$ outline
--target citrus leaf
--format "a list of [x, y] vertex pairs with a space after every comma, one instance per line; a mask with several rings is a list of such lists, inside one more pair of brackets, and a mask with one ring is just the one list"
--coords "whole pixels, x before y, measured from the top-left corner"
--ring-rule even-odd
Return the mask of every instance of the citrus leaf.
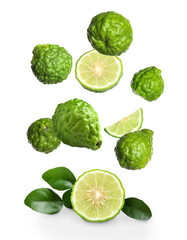
[[24, 201], [25, 205], [29, 207], [33, 210], [37, 212], [48, 214], [53, 214], [57, 213], [62, 209], [63, 203], [63, 202], [59, 196], [54, 192], [50, 189], [46, 188], [38, 188], [40, 189], [35, 189], [35, 190], [28, 194]]
[[42, 175], [42, 178], [53, 188], [57, 190], [62, 190], [71, 189], [73, 185], [76, 180], [75, 176], [73, 174], [68, 168], [62, 167], [56, 167], [58, 168], [54, 168], [47, 171]]
[[142, 200], [135, 198], [127, 198], [126, 200], [125, 198], [125, 203], [123, 208], [122, 211], [128, 216], [135, 219], [142, 220], [147, 220], [151, 218], [152, 216], [151, 210], [150, 209]]
[[69, 189], [71, 190], [67, 190], [63, 195], [62, 199], [65, 207], [72, 209], [72, 206], [70, 198], [71, 196], [71, 191], [73, 190]]

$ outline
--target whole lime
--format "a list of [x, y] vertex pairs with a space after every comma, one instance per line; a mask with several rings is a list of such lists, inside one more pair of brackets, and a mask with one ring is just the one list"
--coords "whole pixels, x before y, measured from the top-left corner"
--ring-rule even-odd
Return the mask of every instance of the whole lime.
[[106, 55], [119, 55], [124, 52], [128, 49], [131, 43], [133, 38], [133, 34], [131, 25], [128, 19], [127, 19], [120, 14], [112, 11], [108, 11], [110, 12], [104, 12], [99, 14], [92, 18], [91, 22], [87, 30], [87, 35], [90, 42], [93, 47], [94, 48], [99, 52]]
[[144, 168], [151, 159], [151, 157], [153, 152], [152, 139], [153, 135], [153, 131], [152, 131], [148, 129], [141, 129], [143, 130], [139, 131], [128, 133], [122, 136], [118, 141], [115, 150], [119, 164], [124, 168], [134, 170]]
[[161, 70], [153, 66], [151, 67], [146, 68], [142, 70], [141, 70], [135, 74], [131, 82], [131, 87], [134, 93], [141, 96], [142, 97], [146, 100], [148, 101], [152, 101], [157, 99], [160, 97], [164, 90], [164, 82], [161, 76]]
[[79, 99], [73, 99], [64, 103], [58, 104], [58, 105], [52, 118], [52, 123], [53, 129], [57, 137], [64, 143], [74, 147], [85, 147], [90, 149], [95, 150], [99, 149], [102, 143], [102, 140], [100, 132], [100, 127], [97, 113], [95, 111], [91, 105], [84, 101]]
[[31, 67], [34, 74], [38, 79], [40, 81], [45, 84], [53, 84], [61, 82], [66, 79], [71, 71], [72, 65], [72, 57], [65, 48], [61, 47], [57, 45], [47, 44], [40, 44], [36, 46], [35, 47], [33, 51], [33, 57], [31, 63]]
[[52, 123], [51, 119], [47, 118], [42, 118], [32, 123], [29, 127], [27, 133], [27, 135], [29, 143], [31, 143], [34, 149], [40, 152], [48, 153], [51, 152], [59, 146], [61, 142], [55, 135], [52, 128]]

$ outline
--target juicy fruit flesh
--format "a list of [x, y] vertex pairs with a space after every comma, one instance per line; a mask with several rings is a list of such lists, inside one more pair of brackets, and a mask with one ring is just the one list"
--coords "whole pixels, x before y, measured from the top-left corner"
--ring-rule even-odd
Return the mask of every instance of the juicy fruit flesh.
[[92, 66], [88, 67], [88, 71], [89, 69], [91, 73], [92, 71], [92, 76], [96, 77], [100, 77], [104, 75], [105, 69], [105, 67], [103, 63], [104, 63], [104, 60], [99, 60], [101, 61], [97, 61], [90, 65]]
[[89, 221], [105, 221], [110, 219], [114, 217], [119, 213], [122, 208], [124, 204], [125, 194], [124, 190], [120, 181], [116, 176], [108, 172], [100, 170], [91, 170], [91, 171], [84, 173], [76, 182], [73, 188], [71, 199], [74, 211], [83, 218]]
[[123, 118], [116, 123], [115, 123], [104, 129], [109, 135], [119, 138], [120, 137], [127, 133], [136, 131], [140, 129], [142, 125], [143, 119], [143, 110], [140, 108], [135, 112], [128, 116]]
[[100, 207], [104, 204], [107, 199], [110, 199], [107, 197], [108, 193], [102, 186], [95, 187], [97, 186], [92, 186], [94, 187], [90, 187], [86, 192], [86, 195], [85, 196], [86, 200], [91, 202], [91, 204], [96, 206]]
[[120, 59], [116, 57], [108, 56], [101, 54], [94, 50], [91, 51], [83, 55], [78, 61], [76, 67], [76, 76], [80, 83], [86, 88], [90, 90], [106, 91], [107, 89], [111, 88], [117, 84], [122, 74], [122, 66], [121, 61]]

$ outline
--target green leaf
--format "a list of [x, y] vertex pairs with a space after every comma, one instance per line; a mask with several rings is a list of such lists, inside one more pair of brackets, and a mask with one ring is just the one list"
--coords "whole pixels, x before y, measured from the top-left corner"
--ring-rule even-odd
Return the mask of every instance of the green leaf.
[[62, 199], [65, 207], [73, 209], [71, 208], [73, 208], [71, 202], [70, 198], [71, 196], [71, 191], [73, 190], [69, 189], [71, 190], [67, 190], [63, 195]]
[[48, 214], [53, 214], [57, 213], [61, 210], [63, 205], [63, 201], [61, 199], [55, 192], [50, 189], [46, 188], [41, 188], [37, 189], [28, 194], [24, 201], [25, 205], [29, 207], [33, 210], [37, 212]]
[[150, 209], [142, 200], [135, 198], [127, 198], [126, 200], [125, 198], [125, 203], [123, 208], [122, 211], [128, 216], [135, 219], [142, 220], [147, 220], [151, 218], [152, 216], [151, 210]]
[[53, 188], [57, 190], [62, 190], [71, 189], [73, 185], [76, 180], [76, 179], [72, 172], [68, 169], [64, 167], [56, 167], [58, 168], [54, 168], [47, 171], [42, 175], [42, 178]]

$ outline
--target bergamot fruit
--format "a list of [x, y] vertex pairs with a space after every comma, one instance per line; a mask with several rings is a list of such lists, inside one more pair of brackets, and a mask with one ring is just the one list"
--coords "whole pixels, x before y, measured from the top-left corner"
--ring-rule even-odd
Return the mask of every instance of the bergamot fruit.
[[122, 15], [112, 11], [108, 11], [110, 12], [104, 12], [99, 14], [92, 18], [91, 22], [87, 30], [87, 35], [90, 42], [93, 47], [94, 48], [99, 52], [106, 55], [111, 55], [115, 56], [119, 55], [127, 50], [132, 42], [133, 36], [132, 28], [130, 23], [129, 20], [122, 16]]
[[80, 57], [76, 64], [76, 66], [75, 71], [77, 80], [80, 82], [83, 87], [91, 91], [96, 92], [104, 92], [116, 86], [120, 79], [122, 75], [122, 62], [118, 57], [114, 56], [108, 56], [101, 54], [97, 51], [95, 50], [91, 50]]
[[119, 214], [124, 205], [125, 197], [125, 191], [120, 180], [118, 179], [116, 175], [106, 171], [95, 169], [97, 170], [91, 170], [85, 173], [78, 178], [74, 185], [72, 189], [71, 198], [71, 203], [75, 212], [84, 219], [88, 221], [97, 222], [103, 222], [109, 220], [113, 218]]
[[131, 87], [134, 93], [141, 96], [142, 97], [146, 100], [149, 101], [153, 101], [159, 98], [163, 92], [164, 90], [164, 82], [161, 76], [161, 70], [153, 66], [154, 67], [149, 67], [142, 70], [141, 70], [135, 74], [131, 82]]
[[33, 51], [33, 57], [31, 63], [31, 67], [34, 74], [38, 79], [40, 81], [45, 84], [53, 84], [61, 82], [66, 79], [71, 71], [72, 65], [72, 57], [64, 47], [60, 47], [59, 45], [45, 44], [40, 44], [36, 46], [35, 47]]
[[53, 151], [55, 149], [60, 145], [61, 141], [56, 137], [52, 128], [52, 123], [51, 119], [47, 118], [42, 118], [32, 123], [29, 127], [27, 133], [27, 135], [29, 143], [31, 143], [34, 149], [40, 152], [48, 153]]
[[52, 123], [53, 129], [57, 137], [64, 143], [74, 147], [83, 147], [95, 150], [99, 149], [102, 143], [102, 140], [100, 132], [100, 126], [98, 116], [92, 106], [86, 102], [78, 99], [74, 99], [58, 105], [52, 118]]
[[143, 110], [140, 108], [135, 112], [128, 116], [123, 118], [117, 122], [103, 129], [109, 134], [109, 135], [114, 137], [119, 138], [123, 136], [123, 135], [127, 133], [136, 131], [140, 129], [142, 125], [143, 119]]
[[124, 135], [119, 139], [115, 148], [116, 155], [120, 165], [124, 168], [133, 170], [140, 169], [144, 168], [151, 159], [153, 152], [153, 148], [152, 143], [153, 139], [153, 131], [152, 131], [148, 129], [142, 129], [141, 131], [137, 131], [132, 133], [128, 133]]

